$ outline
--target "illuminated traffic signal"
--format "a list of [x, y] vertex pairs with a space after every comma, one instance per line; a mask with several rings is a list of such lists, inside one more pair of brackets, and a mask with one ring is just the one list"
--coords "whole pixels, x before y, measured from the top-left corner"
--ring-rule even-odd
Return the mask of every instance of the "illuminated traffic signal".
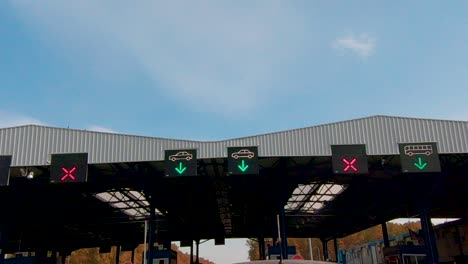
[[0, 186], [7, 186], [9, 183], [9, 175], [12, 157], [13, 156], [0, 156]]
[[332, 153], [332, 162], [333, 172], [336, 174], [368, 174], [368, 164], [366, 152], [365, 145], [331, 145]]
[[165, 164], [166, 176], [197, 176], [197, 153], [195, 149], [189, 150], [165, 150]]
[[439, 157], [436, 143], [403, 143], [399, 144], [401, 167], [403, 173], [410, 173], [433, 172], [440, 172], [441, 170]]
[[81, 182], [87, 182], [88, 164], [88, 153], [73, 153], [71, 154], [52, 154], [51, 157], [50, 175], [50, 179], [52, 183], [58, 183]]
[[233, 175], [254, 174], [259, 174], [258, 157], [258, 147], [228, 147], [228, 170], [229, 174]]
[[355, 164], [358, 160], [357, 158], [353, 158], [353, 157], [349, 159], [351, 160], [347, 160], [346, 158], [342, 158], [342, 160], [344, 164], [345, 168], [342, 170], [345, 172], [357, 172], [359, 171], [356, 166]]

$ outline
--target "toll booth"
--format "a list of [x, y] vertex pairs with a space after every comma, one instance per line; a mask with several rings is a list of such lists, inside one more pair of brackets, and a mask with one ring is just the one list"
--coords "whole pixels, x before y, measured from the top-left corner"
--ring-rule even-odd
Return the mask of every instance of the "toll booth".
[[426, 248], [422, 245], [399, 245], [395, 246], [383, 248], [384, 258], [386, 264], [405, 264], [422, 263], [426, 263]]
[[[268, 248], [268, 258], [271, 260], [276, 259], [280, 259], [281, 253], [281, 247], [277, 246], [272, 246]], [[292, 259], [292, 257], [296, 255], [296, 247], [294, 246], [288, 246], [287, 249], [287, 253], [288, 259]]]
[[153, 261], [148, 264], [177, 264], [177, 252], [170, 249], [164, 249], [160, 250], [155, 250], [153, 253], [152, 260]]

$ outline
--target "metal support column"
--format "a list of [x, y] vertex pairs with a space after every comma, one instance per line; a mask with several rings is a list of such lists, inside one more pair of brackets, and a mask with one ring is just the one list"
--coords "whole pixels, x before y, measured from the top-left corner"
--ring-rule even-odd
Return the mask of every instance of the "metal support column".
[[199, 248], [200, 240], [196, 240], [196, 262], [194, 263], [199, 264]]
[[381, 224], [383, 237], [384, 243], [384, 247], [388, 247], [390, 246], [388, 232], [386, 222], [385, 222]]
[[193, 264], [193, 242], [191, 239], [190, 252], [190, 264]]
[[148, 220], [145, 220], [144, 231], [144, 241], [143, 246], [144, 244], [143, 255], [143, 263], [141, 264], [147, 264], [147, 249], [148, 251], [147, 242], [147, 237], [149, 232], [148, 231]]
[[62, 264], [66, 264], [67, 253], [66, 251], [62, 251], [59, 253], [61, 261], [59, 262]]
[[335, 257], [335, 260], [338, 264], [339, 258], [339, 250], [338, 241], [336, 237], [334, 240]]
[[[275, 230], [273, 230], [272, 234], [271, 238], [272, 236], [272, 242], [271, 246], [273, 247], [275, 246], [279, 246], [279, 244], [277, 244], [279, 237], [279, 227]], [[276, 222], [277, 226], [279, 226], [278, 222], [277, 224]]]
[[7, 242], [6, 227], [2, 225], [0, 225], [0, 264], [3, 264], [4, 262], [5, 254], [5, 250]]
[[118, 264], [120, 263], [120, 259], [121, 247], [119, 244], [116, 248], [116, 262], [114, 263]]
[[151, 198], [150, 202], [150, 206], [149, 204], [150, 210], [149, 229], [148, 249], [147, 262], [149, 264], [153, 263], [152, 262], [154, 252], [155, 234], [155, 224], [156, 218], [155, 211], [155, 207], [153, 202]]
[[37, 250], [36, 249], [35, 255], [38, 259], [42, 260], [46, 258], [47, 258], [48, 252], [46, 249], [42, 248]]
[[463, 245], [464, 239], [462, 239], [462, 232], [459, 230], [463, 227], [459, 226], [457, 227], [456, 228], [455, 239], [457, 244], [458, 244], [459, 255], [462, 256], [464, 256], [464, 250]]
[[312, 238], [308, 238], [308, 242], [309, 252], [310, 260], [313, 260], [313, 249], [312, 242]]
[[53, 250], [52, 251], [51, 259], [52, 263], [56, 263], [57, 261], [57, 250], [55, 249]]
[[281, 206], [280, 211], [280, 221], [281, 239], [281, 245], [282, 249], [283, 259], [288, 259], [288, 250], [287, 252], [288, 245], [287, 241], [286, 230], [285, 215], [284, 206]]
[[259, 260], [264, 260], [264, 259], [263, 255], [264, 257], [265, 245], [265, 241], [263, 237], [259, 237], [258, 239], [259, 255]]
[[433, 228], [429, 214], [429, 210], [427, 206], [424, 206], [420, 208], [420, 215], [423, 237], [426, 250], [427, 258], [429, 264], [438, 263], [439, 260], [437, 246]]
[[328, 241], [324, 239], [321, 239], [323, 250], [324, 261], [327, 261], [329, 257], [328, 250]]

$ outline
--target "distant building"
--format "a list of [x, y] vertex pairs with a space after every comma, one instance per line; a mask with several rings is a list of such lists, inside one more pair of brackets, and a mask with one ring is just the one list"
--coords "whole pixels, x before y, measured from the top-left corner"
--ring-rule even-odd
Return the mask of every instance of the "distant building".
[[468, 263], [468, 218], [464, 218], [456, 221], [446, 223], [438, 225], [434, 229], [437, 242], [440, 263], [454, 263], [455, 260], [457, 264], [460, 263]]
[[[381, 264], [385, 263], [383, 254], [384, 242], [383, 240], [378, 240], [363, 244], [346, 249], [339, 249], [339, 263], [354, 264]], [[390, 246], [404, 245], [409, 242], [413, 242], [408, 232], [397, 236], [389, 237]]]
[[[439, 257], [439, 263], [468, 263], [468, 219], [465, 218], [435, 226], [434, 229], [437, 242]], [[383, 240], [378, 240], [363, 244], [346, 249], [339, 250], [339, 263], [354, 264], [386, 264], [384, 256], [384, 244]], [[423, 243], [417, 234], [411, 231], [407, 233], [389, 238], [390, 242], [390, 247], [404, 247], [408, 245], [414, 246], [416, 248]], [[387, 260], [387, 263], [403, 263], [401, 262], [392, 262]]]

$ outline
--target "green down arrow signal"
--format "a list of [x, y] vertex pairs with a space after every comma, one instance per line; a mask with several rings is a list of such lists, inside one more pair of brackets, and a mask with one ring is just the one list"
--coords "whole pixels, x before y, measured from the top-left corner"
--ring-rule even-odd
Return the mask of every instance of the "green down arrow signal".
[[418, 163], [414, 163], [414, 166], [418, 168], [420, 170], [422, 170], [428, 165], [427, 162], [423, 162], [422, 158], [418, 158]]
[[188, 167], [183, 167], [182, 161], [181, 163], [180, 161], [178, 169], [176, 166], [175, 170], [180, 174], [182, 174], [187, 168]]
[[238, 168], [243, 172], [244, 172], [248, 169], [249, 165], [246, 165], [244, 160], [242, 160], [242, 165], [238, 165]]

